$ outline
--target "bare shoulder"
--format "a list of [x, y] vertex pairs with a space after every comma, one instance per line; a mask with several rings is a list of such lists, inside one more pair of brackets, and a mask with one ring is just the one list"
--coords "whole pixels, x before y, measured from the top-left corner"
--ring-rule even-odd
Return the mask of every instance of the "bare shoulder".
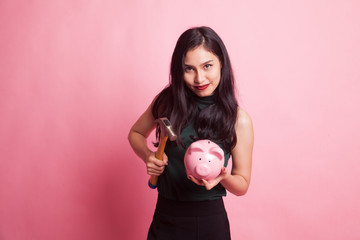
[[234, 149], [232, 150], [233, 158], [238, 159], [241, 155], [240, 159], [250, 159], [251, 161], [252, 148], [253, 150], [254, 136], [253, 125], [252, 120], [250, 116], [244, 109], [238, 108], [237, 120], [235, 129], [237, 138], [237, 143]]
[[239, 107], [238, 109], [237, 118], [237, 129], [247, 129], [252, 131], [253, 126], [251, 116], [243, 109]]

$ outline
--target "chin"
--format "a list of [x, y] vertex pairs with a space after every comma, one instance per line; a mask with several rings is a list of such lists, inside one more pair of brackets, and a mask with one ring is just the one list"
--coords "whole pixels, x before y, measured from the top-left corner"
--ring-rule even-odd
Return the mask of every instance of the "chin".
[[193, 92], [199, 97], [205, 97], [210, 96], [210, 94], [199, 92]]
[[210, 90], [203, 91], [193, 90], [193, 91], [197, 96], [201, 97], [205, 97], [210, 96], [214, 94], [214, 91], [208, 91]]

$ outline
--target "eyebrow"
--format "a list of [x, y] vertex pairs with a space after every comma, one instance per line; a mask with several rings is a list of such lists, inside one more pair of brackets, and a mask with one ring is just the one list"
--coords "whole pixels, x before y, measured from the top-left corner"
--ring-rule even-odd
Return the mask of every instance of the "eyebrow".
[[[210, 60], [209, 60], [201, 64], [201, 65], [205, 65], [209, 63], [215, 61], [212, 59]], [[185, 66], [190, 66], [192, 65], [188, 64], [184, 63]]]

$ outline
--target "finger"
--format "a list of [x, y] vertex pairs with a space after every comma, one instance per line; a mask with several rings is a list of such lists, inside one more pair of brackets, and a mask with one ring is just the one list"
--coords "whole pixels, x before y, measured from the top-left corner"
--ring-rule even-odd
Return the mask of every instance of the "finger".
[[203, 186], [204, 186], [204, 183], [201, 181], [200, 181], [191, 175], [188, 175], [188, 178], [193, 182], [198, 185]]
[[152, 163], [148, 163], [146, 167], [147, 169], [148, 174], [161, 174], [164, 170], [165, 167], [163, 166], [160, 167]]
[[161, 175], [163, 171], [161, 171], [154, 169], [147, 169], [147, 171], [148, 175], [152, 175], [157, 176]]
[[164, 163], [164, 165], [168, 165], [169, 163], [167, 155], [164, 153], [163, 158], [163, 160], [162, 160]]
[[165, 166], [167, 164], [168, 160], [162, 161], [164, 160], [155, 159], [153, 162], [156, 166], [161, 167]]
[[204, 182], [204, 185], [207, 190], [211, 190], [214, 186], [216, 186], [218, 182], [215, 180], [210, 183], [204, 179], [201, 180]]
[[149, 169], [153, 169], [161, 171], [163, 171], [166, 164], [167, 163], [165, 163], [160, 160], [159, 159], [160, 163], [156, 162], [148, 162], [146, 165], [147, 168]]
[[153, 163], [150, 162], [146, 164], [147, 172], [149, 175], [153, 175], [158, 176], [162, 174], [165, 169], [166, 163], [162, 163], [162, 166], [159, 166]]
[[160, 176], [160, 174], [158, 173], [152, 172], [148, 172], [148, 175], [153, 176]]

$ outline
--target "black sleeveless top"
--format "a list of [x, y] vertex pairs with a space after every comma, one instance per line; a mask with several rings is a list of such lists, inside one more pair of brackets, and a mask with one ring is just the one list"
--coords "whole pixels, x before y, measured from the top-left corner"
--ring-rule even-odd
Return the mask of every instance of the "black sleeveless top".
[[[185, 170], [184, 161], [184, 157], [186, 150], [194, 141], [190, 136], [197, 136], [192, 122], [185, 127], [180, 136], [185, 147], [178, 146], [176, 142], [168, 141], [165, 148], [165, 152], [169, 160], [169, 165], [165, 169], [163, 173], [158, 180], [158, 191], [161, 196], [168, 199], [182, 201], [191, 201], [214, 200], [226, 195], [226, 190], [220, 183], [209, 191], [203, 186], [199, 186], [188, 179]], [[214, 103], [213, 95], [207, 97], [197, 98], [196, 101], [200, 111]], [[227, 166], [230, 154], [226, 154], [224, 166]], [[215, 142], [224, 150], [223, 146], [214, 140], [210, 139]]]

